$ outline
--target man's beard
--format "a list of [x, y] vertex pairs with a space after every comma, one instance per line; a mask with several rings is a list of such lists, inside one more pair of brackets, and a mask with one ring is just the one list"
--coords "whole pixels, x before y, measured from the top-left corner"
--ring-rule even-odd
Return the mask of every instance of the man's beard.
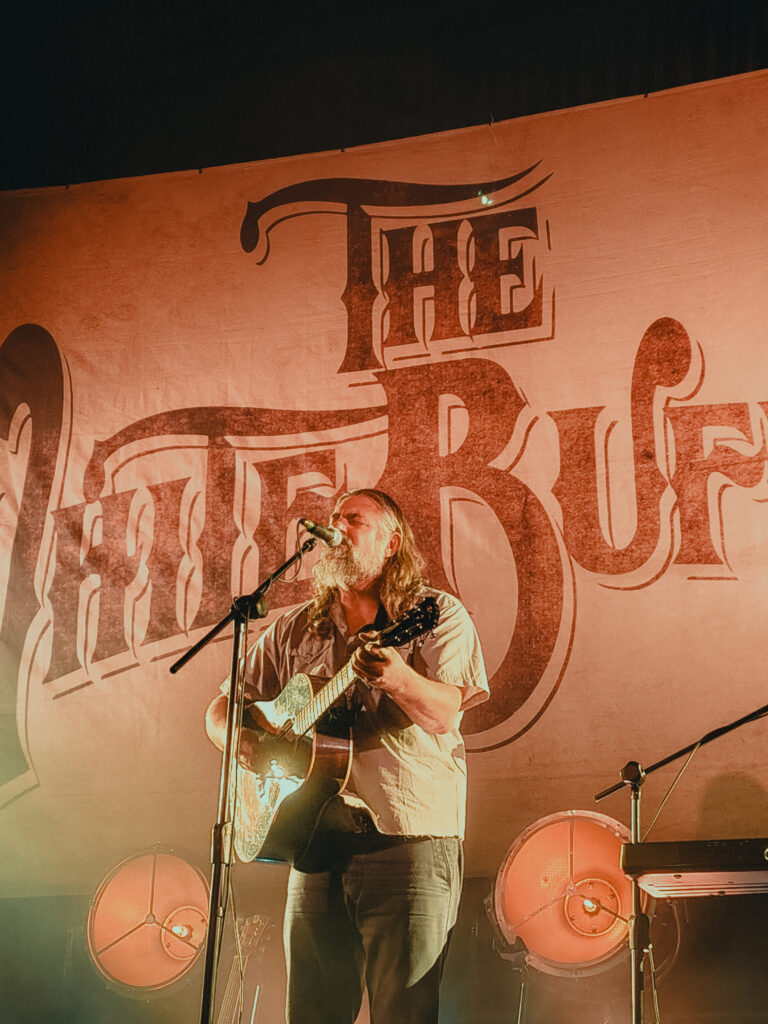
[[328, 587], [333, 588], [340, 586], [353, 587], [365, 581], [378, 577], [383, 570], [386, 560], [385, 554], [386, 538], [376, 545], [374, 550], [364, 553], [357, 550], [345, 538], [339, 546], [333, 548], [325, 547], [314, 567], [313, 572], [316, 587], [320, 589]]

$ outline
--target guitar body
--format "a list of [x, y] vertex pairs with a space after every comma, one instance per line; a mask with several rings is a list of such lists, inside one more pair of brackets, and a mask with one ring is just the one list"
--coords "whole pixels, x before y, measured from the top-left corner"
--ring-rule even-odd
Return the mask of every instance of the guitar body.
[[302, 673], [292, 678], [274, 701], [258, 701], [250, 707], [251, 728], [260, 739], [255, 758], [249, 769], [238, 764], [234, 838], [235, 852], [241, 861], [264, 860], [300, 863], [313, 836], [319, 818], [327, 802], [341, 791], [348, 778], [351, 766], [352, 748], [350, 727], [347, 721], [324, 719], [304, 737], [281, 736], [279, 731], [290, 726], [296, 715], [311, 699], [314, 693], [311, 679]]
[[[230, 806], [234, 805], [234, 849], [240, 861], [275, 860], [302, 866], [321, 815], [328, 802], [342, 790], [348, 781], [352, 760], [351, 721], [346, 708], [339, 708], [340, 699], [356, 680], [349, 661], [330, 681], [323, 681], [316, 691], [309, 675], [295, 674], [274, 701], [257, 701], [248, 706], [249, 727], [259, 739], [250, 767], [238, 766], [232, 777], [234, 792], [230, 793]], [[434, 628], [440, 616], [435, 599], [429, 596], [378, 635], [379, 646], [400, 646]]]

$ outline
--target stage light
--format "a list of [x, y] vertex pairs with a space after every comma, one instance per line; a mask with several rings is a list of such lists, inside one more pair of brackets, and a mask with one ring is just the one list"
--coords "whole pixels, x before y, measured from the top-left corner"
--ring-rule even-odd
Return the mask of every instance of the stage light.
[[164, 988], [177, 981], [191, 969], [204, 946], [208, 913], [208, 885], [202, 874], [184, 859], [159, 847], [126, 859], [116, 866], [100, 884], [90, 904], [87, 922], [87, 945], [95, 966], [110, 983], [127, 990], [149, 991]]
[[519, 941], [525, 945], [527, 964], [543, 972], [566, 977], [579, 977], [603, 971], [627, 956], [628, 919], [631, 913], [631, 884], [620, 868], [621, 845], [629, 840], [628, 830], [619, 822], [595, 812], [571, 810], [540, 819], [520, 834], [508, 851], [495, 879], [491, 915], [504, 941], [511, 948]]

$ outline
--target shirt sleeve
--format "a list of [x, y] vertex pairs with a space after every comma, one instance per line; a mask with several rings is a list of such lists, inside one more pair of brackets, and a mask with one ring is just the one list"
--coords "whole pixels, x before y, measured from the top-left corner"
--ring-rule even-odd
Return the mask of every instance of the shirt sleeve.
[[439, 620], [437, 626], [417, 647], [413, 666], [416, 671], [428, 678], [460, 687], [462, 691], [461, 711], [465, 711], [488, 699], [489, 687], [482, 653], [477, 633], [467, 610], [455, 597], [440, 592], [437, 596], [439, 611]]
[[[278, 618], [268, 626], [251, 647], [248, 652], [245, 665], [245, 698], [248, 703], [257, 700], [270, 700], [275, 698], [281, 689], [281, 658], [283, 654], [283, 645], [280, 637], [282, 620]], [[228, 676], [220, 686], [221, 693], [229, 694], [230, 681]]]

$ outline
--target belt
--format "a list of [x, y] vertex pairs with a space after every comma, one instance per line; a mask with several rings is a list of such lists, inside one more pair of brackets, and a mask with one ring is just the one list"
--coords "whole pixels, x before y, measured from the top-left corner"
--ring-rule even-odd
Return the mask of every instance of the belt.
[[350, 827], [342, 830], [358, 834], [364, 834], [379, 833], [370, 814], [365, 809], [355, 806], [346, 805], [349, 813]]

